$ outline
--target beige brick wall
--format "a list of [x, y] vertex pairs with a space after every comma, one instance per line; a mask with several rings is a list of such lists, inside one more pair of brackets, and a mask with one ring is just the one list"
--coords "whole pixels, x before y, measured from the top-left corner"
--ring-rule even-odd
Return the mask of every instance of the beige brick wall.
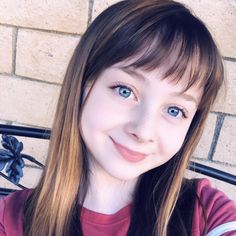
[[65, 32], [75, 34], [82, 34], [87, 27], [88, 17], [88, 13], [89, 1], [81, 0], [38, 0], [0, 0], [0, 23], [3, 24], [28, 28], [47, 30], [51, 30], [61, 32]]
[[34, 30], [19, 29], [18, 34], [16, 50], [17, 51], [16, 60], [16, 74], [25, 77], [37, 79], [44, 81], [61, 84], [62, 82], [67, 65], [73, 51], [78, 42], [78, 36], [64, 35]]
[[[0, 115], [0, 123], [40, 127], [51, 127], [61, 83], [70, 57], [74, 48], [90, 21], [94, 19], [101, 11], [118, 0], [35, 0], [0, 0]], [[225, 60], [224, 61], [227, 79], [227, 92], [222, 90], [217, 100], [208, 119], [204, 133], [198, 148], [194, 154], [193, 160], [235, 174], [236, 170], [236, 71], [236, 0], [230, 0], [179, 0], [188, 6], [207, 24], [215, 39]], [[44, 162], [47, 155], [48, 141], [31, 139], [19, 137], [19, 140], [23, 141], [25, 147], [24, 152], [34, 156]], [[27, 162], [26, 174], [21, 183], [32, 188], [37, 182], [42, 170], [36, 168], [31, 164]], [[211, 180], [215, 186], [227, 192], [229, 196], [235, 200], [236, 187], [219, 181]], [[0, 186], [13, 187], [0, 176]], [[187, 170], [187, 176], [202, 177]]]
[[214, 136], [215, 126], [216, 128], [217, 115], [213, 113], [210, 113], [207, 120], [206, 126], [203, 133], [201, 140], [201, 141], [196, 149], [194, 153], [194, 157], [195, 156], [199, 158], [204, 159], [206, 158], [208, 153], [210, 152], [212, 140]]
[[216, 151], [214, 156], [214, 160], [217, 161], [224, 163], [229, 163], [235, 165], [236, 165], [236, 143], [235, 139], [236, 135], [236, 119], [233, 117], [227, 116], [226, 118], [225, 116], [224, 122], [222, 126], [222, 129], [219, 136], [218, 143], [216, 147]]
[[226, 72], [225, 74], [226, 74], [227, 81], [224, 89], [221, 90], [221, 93], [217, 100], [217, 101], [213, 109], [215, 111], [216, 111], [228, 114], [235, 115], [236, 113], [236, 60], [234, 61], [224, 61], [225, 68]]
[[236, 21], [236, 4], [235, 0], [214, 0], [216, 1], [208, 0], [178, 0], [191, 8], [196, 14], [199, 17], [205, 22], [211, 31], [215, 38], [224, 56], [229, 57], [236, 57], [236, 49], [235, 45], [236, 33], [236, 24], [232, 23]]
[[1, 34], [0, 41], [0, 73], [11, 73], [12, 71], [13, 52], [13, 28], [11, 27], [1, 26], [0, 24], [0, 36]]
[[10, 122], [20, 123], [30, 125], [46, 127], [51, 127], [53, 117], [55, 112], [55, 108], [60, 88], [60, 86], [53, 84], [49, 84], [41, 82], [23, 79], [22, 78], [6, 76], [0, 76], [0, 87], [5, 89], [1, 89], [0, 96], [0, 113], [1, 119], [6, 120]]

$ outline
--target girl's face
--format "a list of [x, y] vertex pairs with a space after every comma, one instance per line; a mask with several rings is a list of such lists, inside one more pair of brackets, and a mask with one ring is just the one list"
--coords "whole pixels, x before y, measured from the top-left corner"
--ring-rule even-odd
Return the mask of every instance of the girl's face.
[[150, 72], [139, 69], [125, 69], [121, 63], [113, 66], [105, 70], [99, 77], [92, 88], [84, 105], [81, 121], [81, 131], [83, 139], [87, 147], [90, 164], [93, 170], [97, 170], [121, 180], [125, 180], [136, 178], [145, 172], [161, 165], [166, 162], [175, 155], [180, 148], [183, 142], [202, 95], [202, 89], [196, 87], [192, 87], [185, 92], [183, 91], [187, 84], [188, 80], [187, 74], [177, 83], [167, 79], [161, 80], [161, 70], [155, 70]]

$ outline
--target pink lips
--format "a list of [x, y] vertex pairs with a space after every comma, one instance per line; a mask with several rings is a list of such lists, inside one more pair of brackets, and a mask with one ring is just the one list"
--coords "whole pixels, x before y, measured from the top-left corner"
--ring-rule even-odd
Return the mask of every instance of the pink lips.
[[141, 161], [147, 157], [147, 155], [142, 153], [133, 151], [127, 148], [122, 145], [117, 143], [112, 139], [114, 145], [118, 151], [123, 157], [126, 160], [132, 162], [137, 162]]

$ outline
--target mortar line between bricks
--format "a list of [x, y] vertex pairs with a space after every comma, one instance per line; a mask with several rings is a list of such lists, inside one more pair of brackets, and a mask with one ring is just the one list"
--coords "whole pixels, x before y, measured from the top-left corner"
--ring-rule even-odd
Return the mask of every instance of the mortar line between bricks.
[[12, 74], [15, 75], [16, 69], [16, 56], [17, 46], [18, 30], [15, 26], [13, 29], [13, 36], [12, 45], [13, 49], [12, 56]]
[[214, 112], [214, 111], [210, 113], [214, 114], [219, 115], [217, 114], [222, 115], [229, 117], [233, 117], [236, 118], [236, 114], [233, 114], [221, 112]]
[[30, 27], [24, 26], [19, 26], [8, 24], [4, 24], [0, 23], [0, 26], [11, 27], [15, 27], [13, 28], [17, 27], [19, 31], [20, 29], [27, 30], [31, 30], [43, 32], [47, 33], [51, 33], [60, 35], [64, 35], [76, 37], [82, 37], [80, 36], [84, 34], [83, 33], [79, 34], [80, 33], [75, 33], [60, 31], [55, 30], [43, 29]]
[[223, 59], [227, 61], [236, 62], [236, 58], [227, 57], [223, 57]]
[[0, 73], [0, 76], [8, 76], [13, 78], [11, 79], [18, 79], [30, 81], [35, 82], [46, 84], [51, 85], [56, 85], [61, 87], [62, 85], [61, 83], [51, 82], [38, 79], [27, 77], [22, 76], [18, 75], [14, 75], [6, 73]]
[[87, 26], [89, 26], [91, 24], [92, 20], [92, 15], [94, 4], [94, 0], [89, 0], [89, 4], [88, 15], [88, 21]]
[[212, 139], [211, 148], [210, 146], [210, 151], [209, 151], [207, 159], [211, 161], [213, 161], [213, 157], [215, 152], [218, 141], [219, 136], [221, 131], [225, 116], [224, 114], [218, 114], [217, 117], [216, 124], [213, 137]]

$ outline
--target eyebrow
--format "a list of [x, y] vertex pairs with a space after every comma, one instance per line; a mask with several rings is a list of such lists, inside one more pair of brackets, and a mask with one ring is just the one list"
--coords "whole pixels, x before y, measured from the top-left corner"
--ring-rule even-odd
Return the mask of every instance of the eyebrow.
[[187, 101], [190, 101], [195, 103], [196, 107], [198, 106], [198, 102], [197, 101], [194, 97], [189, 94], [180, 92], [174, 92], [169, 94], [176, 97], [180, 97]]
[[140, 73], [134, 70], [129, 67], [115, 67], [119, 69], [120, 69], [131, 76], [134, 77], [143, 82], [148, 82], [148, 81], [145, 76], [144, 76]]

